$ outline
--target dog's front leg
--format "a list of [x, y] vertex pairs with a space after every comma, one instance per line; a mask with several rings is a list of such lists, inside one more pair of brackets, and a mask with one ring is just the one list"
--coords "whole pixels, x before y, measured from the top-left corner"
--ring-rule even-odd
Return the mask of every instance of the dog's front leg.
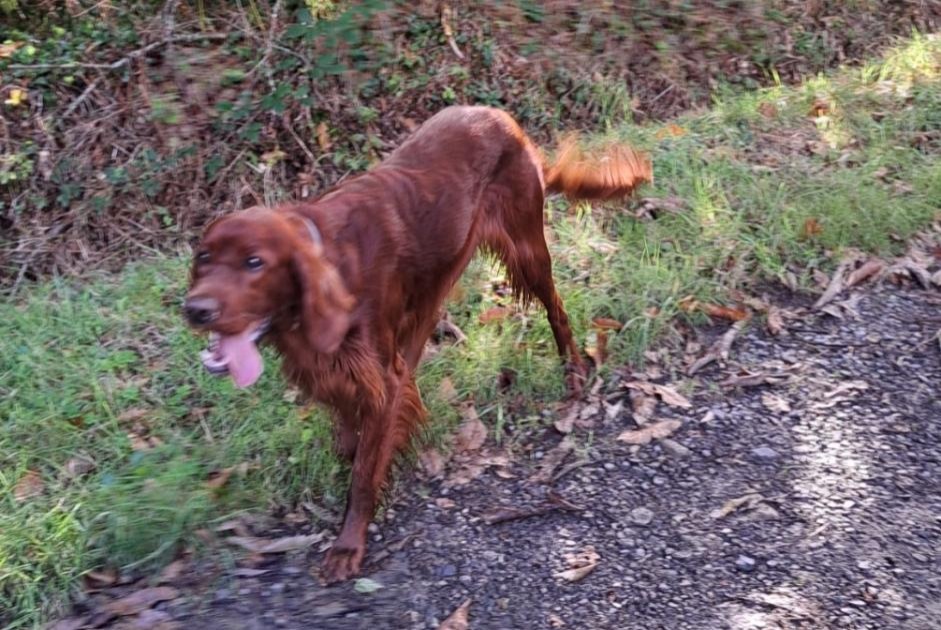
[[344, 521], [339, 535], [326, 556], [322, 569], [322, 579], [328, 584], [346, 580], [359, 574], [366, 549], [368, 524], [373, 517], [397, 447], [397, 433], [395, 426], [401, 404], [404, 381], [402, 375], [396, 374], [389, 379], [387, 402], [381, 409], [364, 413], [359, 428], [359, 438], [355, 453]]

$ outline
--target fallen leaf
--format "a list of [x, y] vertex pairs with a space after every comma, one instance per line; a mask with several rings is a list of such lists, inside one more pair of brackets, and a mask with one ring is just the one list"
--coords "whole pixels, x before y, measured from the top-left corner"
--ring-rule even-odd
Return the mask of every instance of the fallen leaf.
[[885, 267], [885, 263], [878, 259], [871, 259], [849, 274], [846, 280], [846, 287], [852, 287], [861, 283], [882, 271]]
[[477, 415], [476, 410], [472, 404], [466, 404], [462, 410], [463, 420], [455, 436], [454, 443], [454, 450], [458, 453], [478, 450], [484, 443], [486, 439], [487, 433], [486, 427]]
[[446, 510], [454, 508], [456, 504], [454, 500], [444, 497], [440, 497], [435, 500], [435, 504], [440, 508]]
[[566, 554], [565, 558], [567, 563], [570, 568], [553, 574], [554, 577], [562, 579], [569, 582], [576, 582], [581, 580], [591, 573], [597, 567], [600, 560], [600, 556], [592, 546], [587, 546], [581, 552], [572, 554]]
[[829, 103], [824, 99], [818, 96], [814, 101], [809, 114], [812, 117], [818, 118], [829, 114], [831, 107]]
[[71, 617], [57, 621], [56, 623], [48, 627], [47, 630], [79, 630], [88, 626], [89, 617], [86, 615], [83, 616]]
[[445, 467], [445, 459], [437, 449], [432, 448], [424, 451], [419, 455], [419, 462], [422, 469], [429, 478], [435, 478], [441, 475]]
[[371, 594], [385, 587], [384, 585], [376, 581], [369, 578], [359, 578], [354, 583], [353, 587], [356, 592], [362, 594]]
[[7, 105], [13, 107], [19, 106], [27, 100], [27, 91], [20, 88], [14, 88], [10, 90], [8, 98], [3, 102]]
[[22, 502], [40, 495], [44, 492], [44, 483], [40, 474], [36, 471], [28, 469], [13, 487], [13, 497], [16, 502]]
[[699, 309], [699, 301], [691, 295], [688, 295], [678, 301], [677, 305], [680, 310], [686, 312], [691, 312], [695, 311]]
[[0, 44], [0, 58], [7, 58], [11, 56], [17, 49], [23, 45], [23, 42], [18, 42], [8, 41]]
[[763, 495], [756, 493], [751, 493], [739, 497], [728, 500], [722, 507], [717, 509], [710, 513], [710, 517], [717, 520], [725, 517], [743, 507], [752, 508], [764, 501]]
[[765, 101], [760, 103], [757, 109], [760, 115], [766, 118], [771, 119], [778, 117], [778, 109], [772, 102]]
[[612, 330], [616, 331], [620, 330], [623, 326], [621, 322], [610, 318], [597, 317], [592, 320], [593, 326], [601, 330]]
[[741, 308], [734, 308], [720, 305], [710, 304], [702, 304], [701, 307], [704, 312], [711, 317], [719, 319], [725, 319], [731, 321], [740, 321], [749, 318], [749, 313], [745, 310]]
[[154, 436], [144, 435], [135, 431], [130, 431], [126, 434], [131, 446], [132, 450], [137, 452], [150, 450], [160, 446], [164, 443], [159, 437]]
[[236, 535], [244, 537], [249, 537], [250, 533], [249, 529], [244, 521], [240, 518], [236, 518], [225, 521], [212, 530], [219, 533], [229, 532], [230, 531], [235, 533]]
[[441, 381], [439, 385], [438, 392], [441, 399], [449, 403], [458, 400], [459, 395], [451, 379], [446, 376]]
[[69, 459], [64, 466], [64, 471], [67, 477], [71, 479], [75, 479], [84, 476], [96, 468], [96, 464], [90, 457], [82, 456], [77, 456]]
[[844, 289], [844, 280], [847, 269], [854, 264], [858, 257], [852, 256], [841, 261], [829, 282], [824, 292], [813, 305], [813, 309], [819, 310], [834, 299]]
[[823, 228], [817, 219], [811, 217], [805, 220], [800, 233], [801, 237], [805, 239], [811, 239], [819, 235], [823, 232]]
[[283, 553], [289, 551], [304, 549], [320, 541], [326, 536], [321, 532], [316, 534], [291, 536], [274, 539], [248, 536], [232, 536], [225, 539], [229, 543], [243, 548], [254, 553], [264, 554], [273, 553]]
[[568, 434], [573, 430], [575, 423], [581, 412], [581, 405], [575, 402], [566, 405], [553, 424], [556, 430], [563, 434]]
[[715, 361], [725, 361], [728, 357], [732, 345], [749, 320], [741, 320], [732, 325], [710, 348], [707, 353], [698, 359], [691, 365], [687, 371], [688, 375], [693, 375], [707, 365]]
[[663, 402], [671, 406], [682, 408], [689, 408], [692, 406], [689, 400], [680, 394], [673, 388], [669, 386], [660, 384], [655, 384], [654, 386], [655, 392]]
[[770, 334], [776, 336], [785, 331], [785, 325], [782, 312], [778, 307], [771, 305], [767, 312], [766, 325]]
[[766, 392], [762, 394], [761, 400], [763, 405], [768, 409], [772, 411], [784, 413], [789, 412], [791, 408], [788, 402], [782, 398], [769, 392]]
[[683, 137], [687, 132], [683, 127], [671, 122], [666, 125], [656, 132], [655, 137], [660, 140], [670, 137]]
[[142, 419], [149, 414], [147, 409], [136, 407], [125, 410], [118, 417], [119, 422], [130, 422]]
[[592, 334], [588, 338], [593, 339], [593, 343], [588, 343], [585, 349], [585, 352], [593, 362], [596, 370], [600, 369], [606, 361], [607, 355], [607, 335], [605, 329], [599, 329]]
[[177, 580], [183, 573], [186, 567], [186, 561], [179, 559], [167, 565], [161, 572], [158, 578], [157, 584], [171, 583]]
[[652, 395], [647, 395], [639, 390], [632, 390], [629, 394], [632, 410], [633, 418], [638, 425], [642, 425], [647, 424], [655, 411], [658, 403], [657, 398]]
[[468, 598], [446, 619], [439, 625], [438, 630], [469, 630], [469, 610], [472, 600]]
[[160, 602], [175, 599], [179, 594], [176, 588], [164, 586], [146, 588], [119, 599], [110, 602], [101, 607], [102, 611], [113, 616], [123, 617], [137, 614], [151, 607]]
[[322, 152], [327, 153], [331, 147], [331, 144], [327, 122], [323, 121], [316, 126], [316, 132], [318, 145]]
[[495, 306], [488, 309], [479, 315], [479, 323], [485, 325], [496, 322], [502, 321], [512, 314], [512, 310], [508, 308], [499, 306]]
[[266, 574], [270, 572], [270, 570], [264, 569], [258, 569], [246, 567], [241, 567], [233, 571], [233, 575], [237, 577], [249, 578], [256, 577]]
[[206, 482], [207, 487], [212, 490], [220, 490], [228, 481], [235, 469], [235, 467], [228, 467], [221, 470], [209, 472], [209, 478]]
[[117, 582], [118, 576], [117, 570], [113, 568], [107, 568], [105, 569], [91, 570], [83, 575], [83, 581], [85, 586], [85, 590], [90, 592], [100, 590], [112, 586]]
[[552, 479], [554, 473], [557, 468], [574, 449], [575, 444], [570, 436], [565, 436], [554, 448], [544, 455], [536, 472], [528, 478], [528, 482], [532, 484], [549, 483]]
[[[648, 396], [656, 396], [665, 403], [671, 406], [686, 408], [692, 407], [690, 401], [680, 394], [671, 386], [648, 382], [649, 381], [634, 381], [624, 384], [627, 388], [639, 391]], [[638, 402], [639, 405], [644, 403]]]
[[645, 445], [655, 439], [661, 439], [669, 436], [682, 426], [681, 420], [669, 419], [664, 420], [648, 425], [636, 430], [628, 430], [621, 433], [616, 439], [628, 444], [641, 445]]

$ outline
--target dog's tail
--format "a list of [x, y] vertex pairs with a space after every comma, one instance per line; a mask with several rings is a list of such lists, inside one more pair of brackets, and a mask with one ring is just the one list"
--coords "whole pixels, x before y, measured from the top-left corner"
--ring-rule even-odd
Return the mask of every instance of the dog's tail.
[[653, 178], [652, 164], [649, 157], [623, 144], [608, 144], [586, 155], [579, 146], [577, 137], [571, 134], [561, 142], [552, 163], [544, 166], [545, 186], [547, 192], [563, 194], [571, 200], [601, 201], [627, 196], [641, 184], [651, 182]]

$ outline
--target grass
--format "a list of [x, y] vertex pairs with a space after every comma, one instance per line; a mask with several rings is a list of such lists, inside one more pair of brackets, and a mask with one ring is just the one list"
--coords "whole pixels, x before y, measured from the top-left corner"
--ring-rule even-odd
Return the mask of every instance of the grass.
[[[346, 472], [330, 453], [330, 427], [325, 413], [297, 404], [270, 361], [263, 381], [246, 392], [205, 374], [196, 356], [203, 344], [184, 329], [176, 309], [186, 281], [185, 260], [157, 257], [131, 266], [121, 274], [34, 285], [18, 302], [0, 304], [0, 623], [11, 628], [33, 627], [79, 590], [81, 574], [99, 566], [151, 570], [200, 540], [196, 532], [236, 513], [311, 500], [339, 506]], [[941, 192], [941, 85], [941, 42], [917, 36], [876, 64], [811, 80], [799, 88], [777, 88], [718, 98], [713, 108], [656, 127], [627, 126], [615, 106], [608, 128], [653, 153], [657, 181], [647, 196], [682, 198], [688, 209], [643, 223], [617, 208], [594, 209], [550, 203], [550, 236], [559, 288], [581, 339], [592, 317], [611, 317], [627, 324], [610, 342], [611, 364], [636, 362], [681, 313], [678, 303], [687, 296], [721, 303], [732, 289], [746, 289], [791, 274], [808, 287], [812, 269], [829, 267], [847, 247], [889, 255], [936, 216]], [[439, 434], [457, 420], [457, 411], [437, 392], [444, 377], [505, 437], [503, 430], [541, 423], [540, 409], [563, 391], [549, 328], [538, 308], [487, 326], [478, 322], [481, 312], [508, 303], [493, 290], [503, 272], [479, 258], [466, 273], [450, 313], [469, 338], [465, 346], [445, 347], [423, 367], [419, 380]], [[29, 470], [42, 480], [42, 493], [19, 501], [13, 493]], [[213, 472], [241, 465], [241, 471], [219, 490], [206, 484]], [[93, 471], [77, 477], [67, 471], [79, 455], [95, 463]], [[508, 369], [517, 375], [509, 393], [498, 390], [498, 375]], [[808, 117], [814, 104], [826, 104], [826, 117]]]

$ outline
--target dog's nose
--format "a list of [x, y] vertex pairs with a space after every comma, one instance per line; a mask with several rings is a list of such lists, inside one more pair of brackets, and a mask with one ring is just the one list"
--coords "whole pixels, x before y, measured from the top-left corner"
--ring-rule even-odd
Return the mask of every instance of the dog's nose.
[[220, 306], [218, 301], [211, 297], [193, 297], [187, 299], [184, 303], [183, 310], [188, 321], [192, 324], [198, 326], [202, 326], [210, 323], [219, 317], [220, 311]]

